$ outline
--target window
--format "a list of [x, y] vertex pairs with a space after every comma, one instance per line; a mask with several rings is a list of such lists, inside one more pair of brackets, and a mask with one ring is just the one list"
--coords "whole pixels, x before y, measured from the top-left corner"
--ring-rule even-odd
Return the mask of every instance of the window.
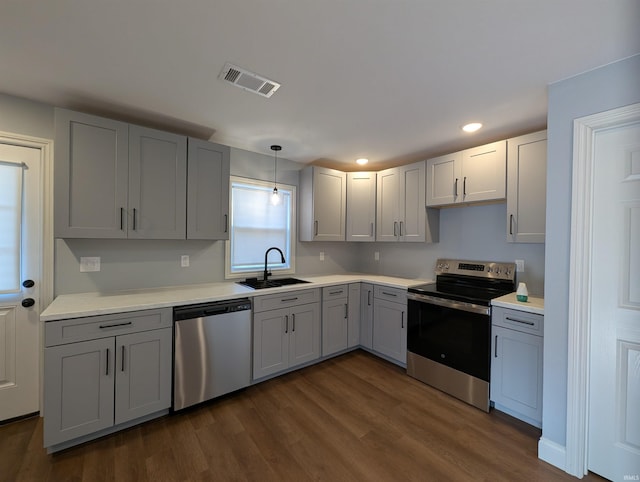
[[275, 206], [271, 201], [273, 183], [231, 176], [230, 238], [226, 245], [225, 274], [227, 278], [246, 277], [251, 275], [260, 276], [264, 268], [264, 256], [267, 249], [274, 246], [280, 248], [284, 254], [286, 263], [282, 263], [278, 253], [273, 251], [269, 254], [268, 269], [282, 273], [295, 273], [295, 204], [296, 194], [294, 186], [278, 184], [280, 202]]
[[21, 234], [23, 165], [0, 161], [0, 293], [15, 293], [21, 290], [20, 284]]

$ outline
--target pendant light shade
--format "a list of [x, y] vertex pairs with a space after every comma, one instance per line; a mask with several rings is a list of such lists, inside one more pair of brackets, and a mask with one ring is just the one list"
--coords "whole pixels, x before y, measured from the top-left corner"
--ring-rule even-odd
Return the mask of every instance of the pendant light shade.
[[270, 147], [274, 152], [274, 187], [271, 198], [271, 202], [274, 206], [280, 204], [280, 196], [277, 187], [277, 153], [283, 148], [279, 145], [271, 145]]

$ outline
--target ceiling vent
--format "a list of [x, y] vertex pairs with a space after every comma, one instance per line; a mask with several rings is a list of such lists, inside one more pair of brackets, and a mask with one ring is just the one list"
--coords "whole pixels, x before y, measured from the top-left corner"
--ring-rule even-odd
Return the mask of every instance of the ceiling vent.
[[260, 95], [269, 98], [279, 89], [280, 84], [259, 75], [236, 66], [227, 62], [219, 76], [219, 79], [223, 80], [243, 89]]

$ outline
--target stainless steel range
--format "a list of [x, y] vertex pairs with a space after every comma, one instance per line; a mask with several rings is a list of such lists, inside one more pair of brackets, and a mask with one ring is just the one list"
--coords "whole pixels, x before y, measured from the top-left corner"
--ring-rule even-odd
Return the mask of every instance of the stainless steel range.
[[515, 291], [515, 264], [506, 262], [492, 262], [440, 259], [436, 262], [436, 282], [409, 288], [408, 299], [407, 374], [487, 412], [489, 411], [489, 398], [491, 334], [490, 299]]

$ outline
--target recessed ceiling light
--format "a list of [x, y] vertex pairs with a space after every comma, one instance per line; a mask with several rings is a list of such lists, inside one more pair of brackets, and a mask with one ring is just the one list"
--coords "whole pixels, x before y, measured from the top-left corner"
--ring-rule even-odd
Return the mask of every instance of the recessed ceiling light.
[[361, 158], [356, 160], [356, 163], [360, 165], [366, 165], [369, 161], [369, 160], [365, 158]]
[[482, 127], [482, 123], [471, 123], [464, 125], [462, 128], [463, 131], [470, 133], [474, 132], [478, 130]]

